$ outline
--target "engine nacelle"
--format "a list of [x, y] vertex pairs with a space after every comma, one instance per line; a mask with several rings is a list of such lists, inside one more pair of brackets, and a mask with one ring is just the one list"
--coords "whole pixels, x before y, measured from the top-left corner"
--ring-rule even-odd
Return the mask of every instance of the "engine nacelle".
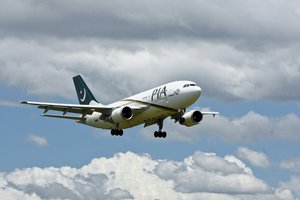
[[196, 110], [192, 110], [192, 111], [187, 112], [183, 114], [183, 116], [179, 119], [179, 123], [182, 125], [184, 125], [188, 127], [195, 125], [199, 123], [200, 123], [203, 118], [203, 114], [201, 112]]
[[111, 115], [111, 118], [114, 122], [119, 123], [130, 120], [133, 116], [133, 113], [131, 108], [127, 106], [123, 107], [121, 107], [114, 109]]

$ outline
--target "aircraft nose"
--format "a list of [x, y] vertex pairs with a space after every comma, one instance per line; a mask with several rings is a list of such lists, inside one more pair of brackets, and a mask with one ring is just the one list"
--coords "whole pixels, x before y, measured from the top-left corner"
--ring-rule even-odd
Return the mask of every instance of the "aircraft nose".
[[194, 98], [199, 98], [201, 94], [201, 89], [198, 85], [197, 87], [194, 87], [192, 91], [192, 96], [193, 94]]
[[200, 87], [198, 86], [196, 87], [195, 88], [195, 94], [199, 97], [201, 95], [201, 91], [202, 91]]

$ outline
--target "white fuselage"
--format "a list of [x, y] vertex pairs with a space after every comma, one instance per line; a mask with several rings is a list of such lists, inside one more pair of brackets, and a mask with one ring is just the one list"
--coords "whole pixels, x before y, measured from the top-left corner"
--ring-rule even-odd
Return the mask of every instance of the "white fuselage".
[[95, 127], [105, 129], [124, 129], [128, 128], [154, 120], [160, 118], [164, 118], [172, 115], [176, 113], [180, 110], [185, 109], [191, 105], [200, 97], [201, 93], [201, 88], [193, 82], [189, 81], [176, 81], [157, 87], [124, 99], [120, 101], [107, 105], [108, 106], [117, 108], [127, 106], [131, 107], [135, 107], [147, 106], [147, 109], [139, 113], [135, 113], [131, 119], [117, 124], [108, 120], [102, 120], [101, 117], [102, 114], [94, 111], [92, 115], [86, 115], [86, 119], [85, 124]]

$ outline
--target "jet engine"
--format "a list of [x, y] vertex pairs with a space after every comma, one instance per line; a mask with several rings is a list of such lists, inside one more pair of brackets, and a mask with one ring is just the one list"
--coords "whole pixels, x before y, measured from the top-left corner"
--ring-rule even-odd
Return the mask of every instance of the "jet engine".
[[179, 120], [179, 123], [182, 125], [184, 125], [188, 127], [195, 125], [199, 123], [200, 123], [203, 118], [203, 114], [199, 111], [195, 110], [191, 110], [193, 111], [185, 112]]
[[111, 118], [114, 122], [119, 123], [130, 120], [133, 116], [133, 113], [131, 108], [127, 106], [123, 107], [121, 107], [114, 109], [111, 115]]

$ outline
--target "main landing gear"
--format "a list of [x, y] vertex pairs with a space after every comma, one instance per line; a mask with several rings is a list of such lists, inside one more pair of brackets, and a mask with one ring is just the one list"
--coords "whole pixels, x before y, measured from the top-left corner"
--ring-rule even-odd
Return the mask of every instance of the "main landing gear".
[[166, 138], [167, 134], [166, 132], [162, 131], [155, 131], [154, 133], [154, 137], [165, 138]]
[[163, 124], [163, 119], [161, 119], [161, 121], [160, 119], [158, 123], [159, 129], [159, 130], [154, 132], [154, 137], [157, 138], [157, 137], [160, 138], [166, 138], [167, 137], [167, 133], [163, 131], [162, 132]]
[[123, 134], [123, 130], [121, 129], [112, 129], [111, 131], [111, 135], [114, 136], [122, 136]]

